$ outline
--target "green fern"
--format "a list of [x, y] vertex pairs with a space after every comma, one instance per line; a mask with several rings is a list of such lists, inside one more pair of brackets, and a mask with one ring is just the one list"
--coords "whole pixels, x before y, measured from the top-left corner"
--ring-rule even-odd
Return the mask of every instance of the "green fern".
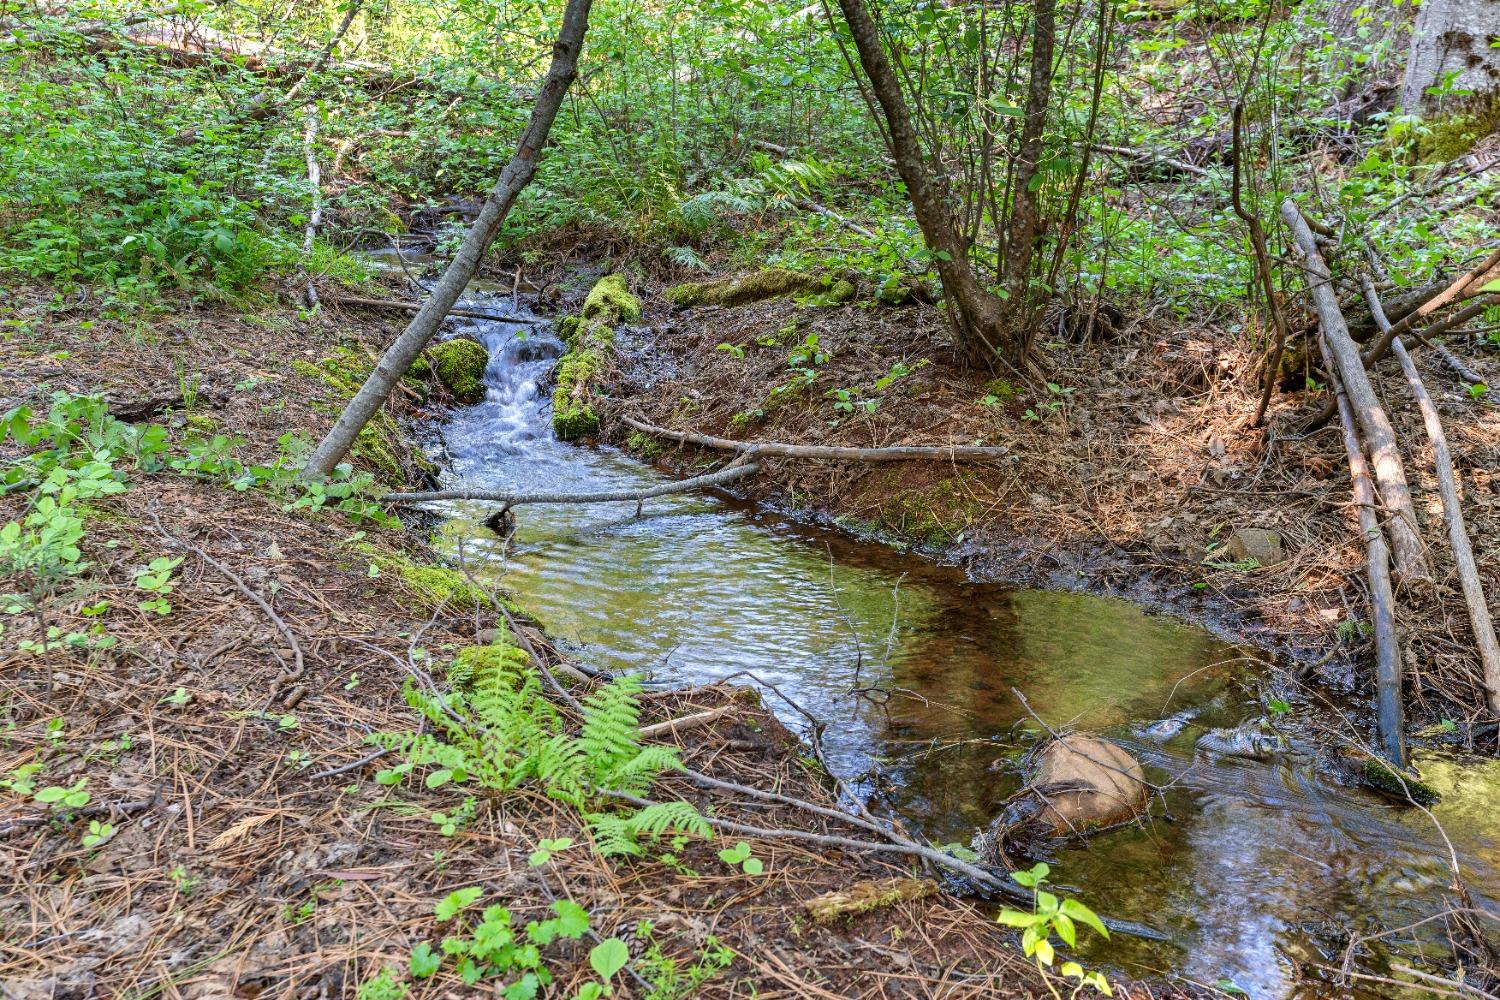
[[656, 804], [635, 812], [593, 812], [590, 806], [602, 790], [642, 795], [662, 773], [682, 768], [676, 747], [639, 745], [639, 679], [622, 677], [584, 698], [582, 729], [576, 738], [564, 730], [560, 715], [544, 696], [540, 678], [523, 652], [505, 641], [490, 646], [461, 649], [446, 673], [453, 686], [449, 691], [432, 691], [407, 680], [403, 693], [408, 704], [428, 721], [429, 733], [377, 734], [371, 741], [402, 756], [408, 769], [423, 768], [429, 788], [452, 782], [472, 782], [488, 792], [504, 792], [532, 780], [550, 796], [576, 807], [590, 823], [597, 851], [605, 855], [641, 855], [640, 837], [656, 838], [667, 832], [704, 837], [711, 835], [708, 824], [691, 804], [679, 801]]

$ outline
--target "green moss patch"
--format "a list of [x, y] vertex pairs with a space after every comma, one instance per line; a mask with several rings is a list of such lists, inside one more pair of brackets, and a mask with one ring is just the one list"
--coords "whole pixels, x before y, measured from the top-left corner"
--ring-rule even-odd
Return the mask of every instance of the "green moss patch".
[[907, 474], [892, 467], [876, 476], [862, 492], [861, 499], [877, 506], [870, 523], [875, 527], [921, 545], [940, 546], [951, 542], [983, 514], [982, 503], [975, 497], [986, 492], [976, 474], [965, 472], [943, 478], [929, 484], [911, 486]]
[[[433, 472], [436, 468], [419, 452], [407, 448], [405, 440], [395, 419], [386, 409], [381, 408], [359, 433], [350, 452], [350, 458], [355, 464], [385, 475], [396, 482], [405, 481], [406, 471], [402, 456], [408, 456], [414, 465]], [[353, 396], [373, 370], [375, 362], [355, 347], [345, 344], [336, 347], [333, 353], [314, 364], [300, 360], [291, 361], [291, 367], [296, 373], [319, 380], [334, 392], [340, 402], [346, 401]], [[426, 385], [408, 373], [402, 381], [410, 387], [420, 387], [419, 394], [425, 395]]]
[[588, 295], [582, 315], [563, 322], [571, 333], [571, 349], [560, 361], [556, 370], [556, 382], [553, 394], [553, 418], [554, 432], [560, 440], [574, 440], [597, 431], [600, 420], [594, 406], [598, 382], [613, 346], [614, 326], [640, 316], [640, 303], [630, 294], [621, 275], [610, 275], [600, 279]]
[[426, 352], [433, 373], [441, 384], [447, 388], [460, 403], [471, 404], [481, 401], [485, 396], [484, 375], [489, 362], [489, 354], [481, 344], [467, 338], [456, 338], [430, 346]]
[[630, 293], [624, 277], [616, 273], [601, 278], [586, 297], [582, 312], [582, 320], [587, 323], [603, 323], [612, 327], [639, 319], [641, 315], [640, 301]]
[[1412, 776], [1399, 775], [1385, 762], [1371, 756], [1364, 760], [1360, 768], [1360, 775], [1365, 783], [1376, 790], [1399, 801], [1405, 802], [1408, 798], [1423, 806], [1433, 805], [1440, 799], [1439, 793], [1428, 784]]
[[[846, 280], [807, 274], [786, 269], [772, 268], [740, 278], [705, 282], [690, 282], [669, 288], [664, 295], [671, 303], [681, 306], [717, 305], [731, 307], [771, 298], [802, 295], [825, 295], [837, 303], [854, 298], [855, 287]], [[844, 297], [834, 299], [835, 292]]]

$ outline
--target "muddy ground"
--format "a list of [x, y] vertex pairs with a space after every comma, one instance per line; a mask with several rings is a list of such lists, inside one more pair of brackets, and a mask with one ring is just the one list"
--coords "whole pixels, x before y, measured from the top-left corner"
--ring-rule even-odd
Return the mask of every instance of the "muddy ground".
[[[211, 474], [131, 470], [126, 492], [91, 503], [83, 554], [93, 565], [49, 609], [48, 623], [66, 631], [98, 625], [118, 643], [106, 649], [17, 653], [17, 643], [41, 634], [31, 615], [9, 615], [0, 673], [7, 723], [0, 745], [0, 844], [5, 872], [0, 983], [11, 998], [352, 996], [384, 967], [403, 981], [412, 949], [443, 936], [433, 904], [455, 888], [483, 886], [483, 902], [508, 904], [519, 923], [545, 915], [552, 899], [571, 898], [591, 910], [594, 932], [627, 940], [641, 978], [619, 980], [616, 996], [1036, 997], [1047, 989], [1006, 932], [974, 905], [939, 893], [825, 925], [810, 921], [808, 899], [912, 871], [887, 855], [749, 838], [767, 873], [754, 878], [717, 860], [717, 844], [688, 844], [673, 867], [655, 858], [602, 862], [580, 848], [534, 868], [527, 857], [544, 837], [586, 838], [570, 808], [523, 790], [482, 805], [470, 826], [447, 838], [432, 817], [460, 806], [461, 794], [414, 780], [382, 786], [366, 737], [373, 732], [410, 732], [418, 721], [401, 696], [402, 682], [499, 623], [489, 601], [435, 563], [418, 532], [355, 522], [335, 511], [286, 510], [286, 498], [261, 489], [233, 490]], [[222, 434], [230, 454], [247, 463], [275, 459], [281, 434], [321, 432], [357, 374], [397, 327], [367, 315], [327, 313], [312, 320], [269, 300], [246, 310], [201, 305], [122, 315], [99, 302], [58, 299], [47, 287], [10, 288], [0, 349], [0, 409], [46, 405], [51, 392], [106, 393], [117, 413], [162, 424], [175, 451]], [[683, 743], [686, 763], [708, 773], [830, 804], [834, 796], [800, 747], [761, 706], [743, 704]], [[942, 362], [931, 313], [804, 312], [782, 303], [723, 316], [670, 318], [654, 305], [665, 332], [655, 347], [681, 359], [683, 380], [696, 362], [730, 374], [710, 342], [734, 338], [732, 324], [781, 324], [793, 316], [850, 332], [867, 324]], [[971, 420], [995, 439], [1039, 449], [1044, 434], [994, 410], [947, 414], [973, 392], [970, 381], [938, 376], [938, 363], [914, 376], [902, 404], [832, 430], [841, 441], [896, 435], [890, 416], [948, 421], [911, 427], [910, 435], [950, 435]], [[359, 459], [389, 484], [417, 485], [427, 476], [405, 430], [446, 405], [408, 388]], [[666, 791], [750, 824], [858, 833], [806, 813], [669, 784]], [[813, 508], [848, 476], [865, 492], [878, 488], [870, 470], [783, 470], [765, 480], [775, 495]], [[1012, 480], [969, 475], [965, 545], [1000, 536]], [[140, 608], [135, 572], [157, 555], [181, 556], [167, 614]], [[646, 723], [724, 703], [728, 691], [702, 688], [647, 699]], [[561, 997], [589, 976], [586, 940], [547, 951]], [[714, 430], [752, 383], [701, 386], [729, 394], [690, 414], [696, 426]], [[88, 803], [64, 809], [35, 801], [36, 788], [84, 783]], [[1188, 984], [1116, 983], [1116, 996], [1159, 997], [1203, 992]], [[412, 984], [412, 997], [467, 994], [448, 966], [435, 978]], [[665, 420], [649, 403], [689, 392], [681, 381], [641, 388], [635, 404]], [[1050, 419], [1045, 433], [1077, 451], [1086, 440], [1059, 433], [1081, 422], [1076, 409]], [[1073, 526], [1087, 549], [1083, 522], [1059, 517], [1054, 502], [1022, 527]], [[19, 517], [29, 496], [17, 491], [0, 498], [0, 519]], [[870, 492], [845, 514], [873, 519], [882, 511]], [[797, 429], [791, 410], [759, 430], [771, 437]], [[831, 364], [875, 364], [873, 354], [847, 348]], [[526, 630], [544, 659], [556, 658], [540, 632]], [[1043, 467], [1061, 480], [1070, 458]], [[815, 426], [812, 407], [799, 418], [804, 435]], [[1122, 525], [1115, 541], [1135, 545]]]

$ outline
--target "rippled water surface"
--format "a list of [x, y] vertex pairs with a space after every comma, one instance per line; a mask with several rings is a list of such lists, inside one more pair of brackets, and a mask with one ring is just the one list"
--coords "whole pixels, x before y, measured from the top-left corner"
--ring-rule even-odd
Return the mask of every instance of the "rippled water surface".
[[[608, 670], [647, 671], [663, 681], [701, 682], [747, 671], [828, 723], [824, 739], [832, 765], [936, 842], [968, 841], [1015, 785], [1003, 763], [1033, 722], [1012, 689], [1046, 722], [1101, 729], [1140, 755], [1154, 780], [1169, 784], [1166, 815], [1144, 828], [1107, 833], [1059, 855], [1055, 875], [1103, 912], [1156, 927], [1170, 943], [1118, 939], [1094, 957], [1209, 983], [1227, 979], [1257, 997], [1348, 995], [1298, 981], [1291, 959], [1323, 961], [1311, 943], [1340, 930], [1366, 931], [1409, 922], [1431, 913], [1448, 879], [1440, 842], [1427, 818], [1319, 779], [1294, 755], [1272, 762], [1194, 757], [1193, 742], [1203, 729], [1259, 715], [1242, 653], [1195, 628], [1117, 600], [971, 583], [959, 571], [724, 500], [698, 495], [648, 500], [639, 517], [633, 504], [525, 507], [507, 549], [477, 523], [488, 511], [481, 505], [452, 504], [445, 533], [453, 548], [517, 595], [578, 658]], [[659, 473], [619, 453], [560, 444], [551, 435], [546, 380], [560, 346], [547, 331], [481, 320], [459, 325], [491, 350], [488, 399], [454, 414], [442, 431], [449, 483], [476, 488], [575, 491], [641, 487], [661, 481]], [[1497, 775], [1436, 761], [1427, 768], [1451, 793], [1438, 810], [1481, 896], [1495, 894]], [[1182, 733], [1162, 747], [1137, 737], [1142, 724], [1188, 708], [1197, 714]], [[503, 296], [478, 297], [488, 310], [507, 308]]]

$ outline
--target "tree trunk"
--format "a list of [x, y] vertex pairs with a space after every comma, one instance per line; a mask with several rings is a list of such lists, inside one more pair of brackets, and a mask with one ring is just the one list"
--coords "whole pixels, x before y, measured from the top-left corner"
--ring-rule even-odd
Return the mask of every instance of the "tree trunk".
[[[1032, 325], [1030, 321], [1031, 303], [1030, 285], [1032, 258], [1043, 227], [1035, 185], [1043, 152], [1043, 139], [1051, 93], [1056, 31], [1056, 0], [1036, 0], [1033, 18], [1033, 36], [1028, 88], [1013, 191], [1013, 206], [1005, 242], [1003, 283], [1011, 309], [1026, 315], [1024, 352], [1029, 351]], [[1108, 46], [1101, 27], [1100, 46]]]
[[1282, 204], [1280, 213], [1305, 261], [1308, 289], [1314, 304], [1336, 376], [1348, 398], [1368, 450], [1391, 541], [1397, 573], [1406, 585], [1431, 579], [1409, 486], [1393, 428], [1370, 382], [1357, 347], [1350, 337], [1332, 285], [1332, 278], [1305, 218], [1295, 203], [1289, 199]]
[[878, 28], [863, 0], [839, 0], [839, 6], [849, 27], [860, 62], [886, 122], [888, 140], [898, 173], [905, 186], [926, 244], [933, 253], [942, 284], [957, 347], [971, 366], [989, 368], [999, 355], [1014, 363], [1024, 362], [1027, 348], [1022, 328], [1010, 329], [1002, 300], [980, 283], [968, 259], [947, 178], [940, 167], [926, 163], [900, 83], [888, 60]]
[[537, 172], [537, 160], [566, 93], [576, 75], [592, 0], [568, 0], [548, 71], [515, 154], [502, 173], [443, 276], [401, 335], [394, 341], [307, 462], [304, 475], [328, 476], [348, 451], [357, 435], [389, 396], [394, 386], [430, 341], [476, 271], [482, 257], [518, 196]]
[[[1400, 102], [1401, 107], [1408, 112], [1429, 115], [1440, 112], [1461, 110], [1477, 102], [1500, 101], [1500, 50], [1495, 44], [1500, 33], [1500, 0], [1424, 0], [1414, 25]], [[1430, 88], [1469, 90], [1469, 95], [1427, 93]]]

